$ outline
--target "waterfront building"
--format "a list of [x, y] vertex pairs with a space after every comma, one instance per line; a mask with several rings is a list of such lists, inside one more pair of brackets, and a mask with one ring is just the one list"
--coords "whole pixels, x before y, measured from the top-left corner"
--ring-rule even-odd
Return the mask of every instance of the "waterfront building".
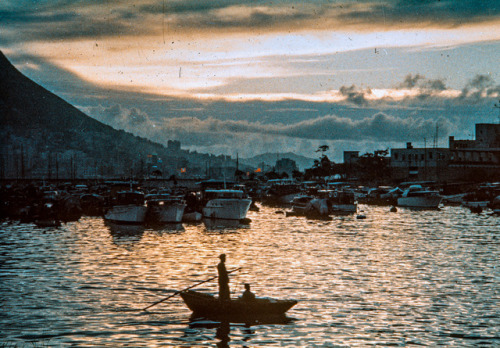
[[457, 180], [477, 181], [500, 180], [500, 124], [476, 124], [476, 140], [456, 140], [453, 136], [449, 136], [449, 148], [430, 147], [416, 148], [409, 142], [405, 148], [397, 148], [391, 149], [391, 167], [392, 179], [396, 181], [413, 181], [430, 180], [439, 182]]
[[356, 172], [356, 164], [358, 163], [359, 159], [359, 151], [344, 151], [343, 155], [344, 167], [342, 171], [344, 175], [344, 178], [355, 178], [357, 173]]
[[392, 178], [397, 181], [429, 181], [427, 180], [439, 181], [444, 179], [446, 175], [446, 169], [449, 163], [450, 157], [450, 152], [448, 148], [426, 148], [414, 148], [411, 142], [408, 142], [406, 148], [397, 148], [391, 149], [391, 156], [390, 163]]
[[476, 124], [475, 130], [476, 136], [476, 140], [457, 140], [452, 136], [449, 137], [449, 141], [450, 159], [449, 168], [451, 172], [460, 173], [466, 177], [477, 180], [500, 180], [500, 124]]

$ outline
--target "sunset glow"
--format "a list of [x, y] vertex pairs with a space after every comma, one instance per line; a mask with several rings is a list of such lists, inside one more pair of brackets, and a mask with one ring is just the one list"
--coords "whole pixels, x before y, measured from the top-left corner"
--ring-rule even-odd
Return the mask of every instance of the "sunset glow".
[[[278, 2], [221, 0], [204, 3], [193, 0], [149, 0], [138, 3], [128, 0], [113, 2], [47, 1], [35, 3], [27, 0], [7, 0], [0, 5], [0, 48], [22, 72], [100, 121], [161, 142], [180, 138], [189, 149], [218, 153], [278, 150], [285, 147], [300, 152], [312, 146], [308, 140], [329, 143], [339, 157], [343, 147], [353, 145], [338, 138], [337, 132], [323, 133], [323, 120], [338, 120], [327, 127], [335, 127], [350, 120], [374, 120], [381, 115], [387, 120], [405, 127], [440, 122], [443, 136], [448, 132], [467, 134], [475, 121], [491, 122], [498, 117], [493, 106], [500, 93], [498, 55], [500, 39], [500, 11], [493, 2], [461, 1], [436, 1], [403, 3], [395, 0], [369, 1], [342, 0], [303, 2], [292, 0]], [[262, 124], [301, 127], [317, 124], [318, 129], [288, 133], [286, 129], [275, 129], [276, 135], [263, 138], [260, 149], [256, 149], [252, 138], [269, 129]], [[225, 132], [218, 132], [217, 122], [235, 122], [245, 121], [255, 127], [233, 128], [232, 138]], [[208, 120], [215, 124], [193, 133], [185, 132]], [[346, 138], [359, 139], [359, 132], [352, 128]], [[381, 132], [376, 142], [389, 142]], [[139, 112], [143, 123], [130, 118]], [[373, 145], [367, 141], [361, 145], [361, 150]], [[418, 132], [406, 131], [407, 135], [418, 136]], [[317, 134], [323, 134], [325, 138], [316, 139]]]
[[[164, 42], [159, 35], [104, 38], [96, 40], [66, 40], [62, 42], [41, 42], [30, 44], [26, 51], [40, 56], [75, 74], [85, 81], [98, 85], [163, 95], [190, 96], [199, 97], [199, 91], [204, 90], [203, 96], [212, 96], [218, 99], [232, 99], [236, 97], [242, 100], [261, 98], [268, 100], [282, 99], [283, 95], [267, 96], [275, 93], [271, 90], [266, 92], [266, 86], [261, 86], [260, 92], [252, 95], [238, 91], [238, 81], [260, 78], [279, 79], [299, 76], [303, 79], [313, 79], [318, 75], [335, 74], [340, 68], [331, 69], [335, 64], [335, 54], [373, 49], [371, 68], [377, 70], [394, 48], [403, 48], [410, 51], [445, 50], [453, 46], [499, 40], [500, 22], [454, 29], [396, 30], [373, 32], [315, 31], [305, 30], [291, 34], [285, 33], [257, 34], [259, 33], [217, 34], [202, 40], [194, 40], [186, 35], [176, 35], [175, 39]], [[370, 81], [353, 79], [352, 84], [368, 84], [373, 88], [388, 88], [393, 87], [382, 81]], [[410, 70], [420, 66], [424, 67], [428, 62], [409, 61], [401, 63], [401, 67]], [[222, 87], [232, 83], [230, 96], [225, 92], [209, 92], [212, 87]], [[329, 94], [328, 90], [312, 90], [307, 100], [318, 100], [318, 94]], [[287, 82], [286, 88], [292, 95], [297, 89], [296, 83]], [[323, 64], [313, 64], [319, 60]]]

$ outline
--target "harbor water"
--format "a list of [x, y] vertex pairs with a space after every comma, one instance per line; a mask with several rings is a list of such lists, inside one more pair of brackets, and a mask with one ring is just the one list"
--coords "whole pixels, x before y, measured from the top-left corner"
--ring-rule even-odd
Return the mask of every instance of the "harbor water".
[[[331, 221], [311, 220], [301, 217], [286, 217], [282, 209], [265, 207], [248, 215], [250, 222], [243, 224], [214, 220], [196, 224], [182, 224], [152, 228], [106, 224], [101, 217], [88, 217], [54, 228], [39, 228], [32, 224], [4, 221], [0, 228], [0, 346], [17, 347], [151, 347], [168, 346], [191, 347], [285, 347], [447, 346], [452, 347], [483, 346], [500, 347], [500, 217], [486, 211], [476, 215], [466, 208], [446, 206], [439, 210], [422, 211], [401, 208], [391, 213], [388, 208], [360, 205], [358, 215], [334, 216]], [[257, 296], [299, 300], [284, 322], [222, 325], [216, 322], [191, 320], [191, 313], [178, 295], [145, 311], [145, 307], [180, 290], [217, 275], [216, 265], [220, 253], [227, 254], [227, 270], [242, 267], [241, 271], [230, 274], [232, 297], [240, 296], [248, 282]], [[217, 281], [199, 285], [195, 290], [217, 294]]]

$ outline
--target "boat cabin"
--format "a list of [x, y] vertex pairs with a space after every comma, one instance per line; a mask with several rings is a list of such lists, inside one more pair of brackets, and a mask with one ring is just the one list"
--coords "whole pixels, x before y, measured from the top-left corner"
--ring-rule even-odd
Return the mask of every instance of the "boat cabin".
[[403, 192], [402, 196], [405, 197], [414, 197], [432, 195], [437, 195], [438, 191], [429, 190], [425, 188], [418, 184], [413, 184], [415, 185], [411, 185]]
[[203, 197], [205, 200], [220, 199], [241, 199], [246, 198], [246, 194], [241, 190], [237, 190], [223, 189], [221, 190], [205, 190], [203, 193]]
[[143, 193], [139, 191], [119, 191], [121, 192], [117, 192], [113, 199], [113, 205], [143, 205], [144, 203], [144, 193]]
[[184, 203], [184, 201], [183, 197], [169, 194], [170, 193], [159, 193], [157, 194], [149, 194], [145, 196], [146, 201], [148, 206], [158, 206], [167, 205], [173, 203]]

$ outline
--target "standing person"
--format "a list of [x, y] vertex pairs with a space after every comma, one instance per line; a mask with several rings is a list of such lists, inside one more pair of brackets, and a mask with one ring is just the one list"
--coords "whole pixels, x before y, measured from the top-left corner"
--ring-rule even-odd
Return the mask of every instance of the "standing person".
[[227, 271], [225, 264], [226, 258], [226, 254], [222, 254], [219, 256], [220, 260], [219, 264], [217, 266], [218, 271], [219, 293], [219, 300], [224, 301], [226, 300], [230, 300], [229, 279]]

